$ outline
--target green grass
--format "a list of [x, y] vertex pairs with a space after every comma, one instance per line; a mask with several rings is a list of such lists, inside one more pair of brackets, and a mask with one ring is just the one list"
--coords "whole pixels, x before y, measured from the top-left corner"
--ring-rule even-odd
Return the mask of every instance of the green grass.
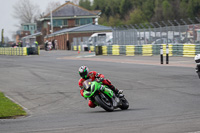
[[0, 119], [11, 118], [15, 118], [19, 116], [25, 116], [26, 114], [26, 113], [21, 106], [20, 106], [13, 102], [9, 99], [6, 97], [5, 96], [1, 91], [0, 94]]

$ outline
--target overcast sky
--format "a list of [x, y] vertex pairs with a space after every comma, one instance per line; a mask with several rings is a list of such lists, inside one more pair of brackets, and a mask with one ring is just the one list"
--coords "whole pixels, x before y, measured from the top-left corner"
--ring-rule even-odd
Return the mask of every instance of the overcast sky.
[[[17, 21], [12, 15], [13, 13], [14, 12], [12, 6], [13, 8], [13, 4], [17, 4], [15, 3], [19, 0], [0, 0], [0, 19], [1, 17], [0, 22], [0, 33], [3, 28], [4, 30], [4, 37], [9, 37], [10, 41], [12, 38], [12, 34], [16, 32], [17, 29], [18, 31], [18, 28], [14, 25], [19, 25], [18, 19]], [[64, 4], [66, 0], [31, 0], [31, 2], [40, 6], [40, 8], [41, 12], [45, 12], [44, 11], [47, 7], [48, 3], [52, 2], [53, 1], [58, 1], [62, 4]], [[0, 34], [1, 36], [1, 32]]]

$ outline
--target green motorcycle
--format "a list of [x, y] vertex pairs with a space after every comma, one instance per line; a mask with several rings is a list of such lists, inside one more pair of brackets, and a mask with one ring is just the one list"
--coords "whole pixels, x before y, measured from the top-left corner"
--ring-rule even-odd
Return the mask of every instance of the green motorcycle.
[[102, 84], [102, 82], [95, 81], [91, 81], [91, 79], [87, 79], [87, 80], [83, 82], [84, 91], [83, 96], [86, 98], [88, 98], [93, 101], [96, 105], [101, 107], [107, 111], [110, 112], [112, 112], [114, 109], [119, 108], [123, 110], [125, 110], [129, 108], [129, 104], [127, 100], [125, 98], [123, 94], [116, 95], [108, 86]]

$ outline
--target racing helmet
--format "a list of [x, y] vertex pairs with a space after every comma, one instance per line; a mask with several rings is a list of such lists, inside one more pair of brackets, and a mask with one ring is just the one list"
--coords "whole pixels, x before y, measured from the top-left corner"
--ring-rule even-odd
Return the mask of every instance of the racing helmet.
[[86, 66], [81, 66], [79, 69], [79, 73], [82, 78], [85, 79], [88, 77], [89, 72], [89, 68]]
[[200, 54], [197, 54], [194, 58], [194, 59], [196, 63], [200, 63]]

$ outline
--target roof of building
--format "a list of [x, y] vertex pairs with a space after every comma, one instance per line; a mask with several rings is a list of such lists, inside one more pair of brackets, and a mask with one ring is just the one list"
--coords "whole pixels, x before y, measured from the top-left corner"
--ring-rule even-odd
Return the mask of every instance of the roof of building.
[[46, 36], [46, 37], [50, 37], [60, 35], [58, 34], [73, 33], [87, 32], [91, 32], [106, 31], [111, 31], [112, 29], [112, 28], [107, 26], [97, 25], [91, 23], [89, 24], [84, 25], [77, 27], [69, 28], [57, 31], [53, 33]]
[[[67, 17], [82, 16], [96, 16], [101, 12], [99, 11], [91, 11], [81, 7], [70, 2], [67, 2], [64, 4], [52, 11], [52, 16], [55, 17]], [[47, 14], [44, 18], [50, 18], [50, 14], [51, 13]]]
[[34, 34], [23, 37], [22, 39], [29, 38], [36, 38], [34, 37], [38, 36], [42, 34], [41, 32], [36, 32], [38, 33], [34, 33]]

